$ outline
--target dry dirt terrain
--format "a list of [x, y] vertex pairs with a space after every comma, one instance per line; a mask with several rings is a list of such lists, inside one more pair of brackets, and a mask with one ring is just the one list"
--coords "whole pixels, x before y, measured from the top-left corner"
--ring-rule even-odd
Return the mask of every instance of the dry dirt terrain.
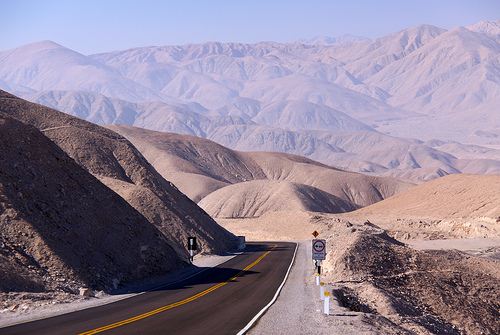
[[[423, 184], [373, 205], [350, 213], [338, 214], [325, 214], [301, 212], [268, 212], [258, 218], [234, 219], [218, 219], [219, 223], [236, 234], [246, 235], [247, 239], [264, 240], [311, 240], [313, 231], [319, 231], [319, 237], [327, 240], [327, 257], [322, 266], [324, 273], [322, 278], [340, 305], [353, 313], [350, 323], [358, 324], [361, 333], [376, 334], [500, 334], [500, 236], [498, 218], [499, 202], [495, 191], [500, 180], [499, 176], [481, 176], [457, 175], [443, 178]], [[321, 323], [342, 324], [345, 320], [345, 311], [329, 319], [323, 319]], [[258, 324], [253, 334], [265, 334]], [[262, 327], [269, 327], [271, 322], [264, 317]], [[372, 326], [365, 331], [367, 319]], [[324, 330], [317, 333], [329, 333]]]

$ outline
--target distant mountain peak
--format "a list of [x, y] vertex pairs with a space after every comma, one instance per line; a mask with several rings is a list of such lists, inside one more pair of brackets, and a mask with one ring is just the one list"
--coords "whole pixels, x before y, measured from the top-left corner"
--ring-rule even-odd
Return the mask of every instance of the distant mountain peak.
[[65, 47], [53, 41], [49, 40], [42, 40], [44, 41], [40, 41], [21, 46], [15, 49], [23, 48], [24, 49], [35, 49], [39, 50], [56, 49], [62, 48], [66, 49]]
[[470, 26], [466, 27], [469, 30], [480, 33], [487, 34], [500, 34], [500, 19], [499, 19], [495, 21], [487, 21], [489, 20], [479, 22]]
[[24, 59], [31, 57], [37, 58], [38, 60], [46, 58], [39, 53], [42, 53], [45, 55], [50, 54], [47, 60], [54, 62], [53, 55], [54, 57], [54, 52], [58, 54], [69, 55], [76, 55], [84, 57], [83, 55], [64, 46], [50, 40], [44, 40], [20, 46], [13, 49], [0, 52], [5, 56], [10, 55], [16, 63], [15, 59], [19, 58]]
[[370, 38], [361, 36], [356, 36], [349, 34], [345, 34], [340, 36], [334, 37], [322, 36], [318, 36], [308, 39], [296, 39], [285, 43], [290, 44], [296, 44], [317, 45], [329, 45], [344, 44], [342, 43], [348, 44], [352, 44], [371, 40]]
[[413, 38], [417, 38], [421, 40], [424, 44], [428, 41], [433, 39], [438, 36], [448, 31], [442, 28], [426, 24], [421, 24], [401, 30], [385, 36], [379, 38], [374, 41], [380, 40], [381, 41], [391, 39], [397, 36], [406, 38], [412, 36]]

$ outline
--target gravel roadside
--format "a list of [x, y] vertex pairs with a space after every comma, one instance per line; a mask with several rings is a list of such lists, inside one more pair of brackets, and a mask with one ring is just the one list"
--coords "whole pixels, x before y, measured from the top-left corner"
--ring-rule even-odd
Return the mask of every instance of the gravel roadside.
[[[247, 334], [253, 335], [268, 334], [360, 334], [358, 335], [393, 334], [397, 331], [401, 334], [407, 333], [386, 319], [377, 315], [352, 311], [339, 305], [334, 297], [330, 297], [330, 316], [323, 313], [324, 304], [320, 298], [320, 288], [316, 285], [315, 272], [312, 261], [311, 248], [311, 240], [307, 241], [300, 241], [295, 261], [288, 279], [277, 300]], [[326, 285], [325, 289], [331, 290], [333, 285]]]

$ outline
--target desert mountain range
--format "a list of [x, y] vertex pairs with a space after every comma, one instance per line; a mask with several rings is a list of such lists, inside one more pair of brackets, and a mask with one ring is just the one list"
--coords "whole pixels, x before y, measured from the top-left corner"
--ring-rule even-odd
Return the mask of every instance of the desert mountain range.
[[301, 155], [343, 169], [386, 176], [393, 176], [421, 181], [456, 173], [497, 174], [500, 169], [498, 108], [500, 104], [499, 75], [500, 36], [498, 32], [499, 21], [484, 21], [474, 25], [447, 30], [427, 25], [412, 27], [374, 40], [328, 45], [307, 41], [284, 44], [269, 42], [251, 44], [210, 42], [180, 46], [142, 47], [86, 56], [50, 41], [42, 41], [0, 53], [0, 88], [30, 100], [98, 124], [124, 124], [154, 130], [194, 135], [212, 140], [229, 148], [244, 151], [276, 151]]
[[173, 185], [164, 179], [126, 139], [107, 129], [58, 111], [23, 100], [0, 90], [0, 107], [2, 146], [0, 175], [1, 205], [0, 275], [2, 279], [0, 287], [3, 291], [53, 289], [58, 285], [73, 292], [79, 285], [107, 290], [186, 266], [187, 254], [185, 246], [188, 236], [196, 236], [202, 252], [220, 253], [236, 247], [235, 236], [223, 228]]
[[[24, 298], [15, 297], [16, 292], [78, 292], [79, 286], [107, 290], [186, 267], [185, 237], [196, 235], [203, 252], [221, 253], [236, 246], [234, 233], [253, 239], [309, 239], [315, 229], [327, 240], [328, 254], [323, 266], [326, 280], [342, 305], [341, 322], [364, 316], [381, 333], [422, 334], [498, 334], [500, 273], [497, 248], [470, 250], [468, 254], [453, 250], [419, 251], [408, 246], [417, 239], [487, 238], [499, 236], [498, 176], [499, 166], [498, 135], [500, 21], [482, 22], [466, 28], [460, 27], [448, 31], [423, 24], [375, 40], [329, 45], [319, 40], [285, 44], [266, 42], [251, 45], [213, 42], [194, 45], [139, 48], [86, 56], [47, 40], [0, 53], [0, 88], [41, 104], [35, 104], [0, 90], [0, 298], [4, 312]], [[419, 182], [436, 179], [416, 185], [391, 176]], [[40, 298], [30, 294], [25, 300]]]
[[335, 37], [323, 36], [318, 36], [310, 38], [295, 39], [287, 42], [287, 44], [295, 44], [316, 45], [328, 45], [345, 44], [343, 43], [351, 44], [370, 40], [369, 38], [362, 36], [354, 36], [350, 34], [345, 34], [340, 36]]

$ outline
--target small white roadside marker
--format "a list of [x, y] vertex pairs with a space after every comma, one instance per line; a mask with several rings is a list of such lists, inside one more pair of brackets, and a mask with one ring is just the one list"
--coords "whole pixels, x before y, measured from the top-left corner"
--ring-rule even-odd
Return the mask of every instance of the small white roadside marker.
[[329, 293], [331, 293], [327, 291], [325, 292], [324, 293], [324, 314], [329, 315], [329, 310], [330, 306], [329, 301], [330, 300]]

